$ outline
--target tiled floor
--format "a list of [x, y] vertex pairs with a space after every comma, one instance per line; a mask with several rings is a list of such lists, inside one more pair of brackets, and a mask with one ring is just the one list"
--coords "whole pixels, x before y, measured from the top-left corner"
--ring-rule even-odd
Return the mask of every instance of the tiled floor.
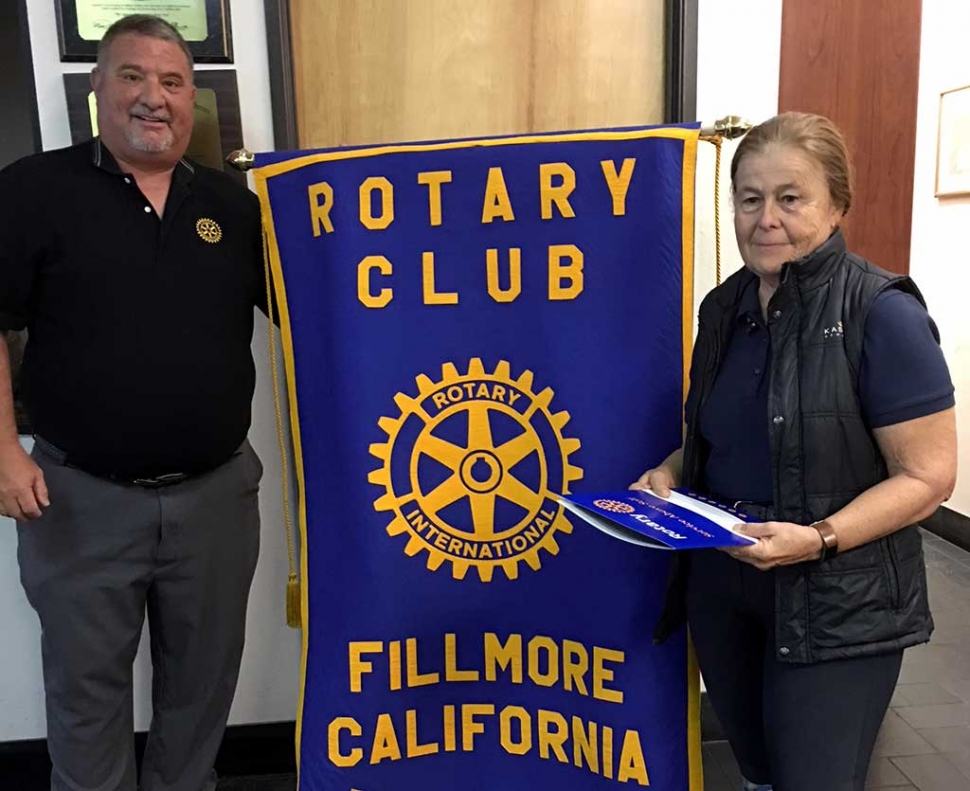
[[[931, 603], [936, 629], [931, 644], [910, 649], [906, 652], [899, 682], [877, 742], [866, 788], [899, 791], [970, 791], [970, 553], [928, 533], [924, 533]], [[704, 747], [705, 791], [739, 791], [740, 775], [727, 742], [708, 742]]]

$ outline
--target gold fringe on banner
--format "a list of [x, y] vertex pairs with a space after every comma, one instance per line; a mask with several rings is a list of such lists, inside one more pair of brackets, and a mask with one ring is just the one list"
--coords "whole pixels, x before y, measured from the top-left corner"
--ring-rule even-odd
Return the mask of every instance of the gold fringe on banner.
[[287, 546], [289, 571], [285, 597], [287, 626], [298, 629], [302, 626], [300, 579], [297, 575], [292, 522], [289, 499], [288, 448], [283, 426], [275, 339], [274, 304], [271, 281], [268, 238], [264, 229], [263, 236], [264, 270], [267, 301], [267, 314], [269, 321], [268, 335], [269, 339], [271, 371], [278, 444], [281, 458], [282, 500]]

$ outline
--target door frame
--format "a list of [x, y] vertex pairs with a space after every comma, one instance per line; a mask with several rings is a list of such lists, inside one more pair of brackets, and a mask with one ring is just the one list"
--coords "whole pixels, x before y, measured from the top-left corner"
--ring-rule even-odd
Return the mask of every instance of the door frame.
[[[665, 34], [664, 123], [682, 123], [696, 121], [698, 0], [664, 0]], [[298, 137], [293, 70], [289, 0], [266, 0], [265, 7], [270, 81], [275, 147], [277, 151], [298, 149]]]
[[12, 65], [0, 75], [0, 103], [4, 108], [6, 116], [4, 123], [7, 128], [0, 138], [0, 168], [24, 156], [41, 151], [42, 144], [35, 87], [35, 82], [27, 15], [26, 0], [15, 0], [13, 12], [5, 12], [0, 23], [0, 44], [10, 58], [4, 62]]

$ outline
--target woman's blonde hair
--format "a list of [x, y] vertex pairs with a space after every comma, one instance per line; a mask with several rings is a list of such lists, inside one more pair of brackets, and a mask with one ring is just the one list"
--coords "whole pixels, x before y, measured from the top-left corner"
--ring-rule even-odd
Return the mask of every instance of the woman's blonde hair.
[[820, 165], [827, 181], [833, 205], [845, 214], [851, 206], [852, 194], [852, 175], [847, 147], [842, 133], [832, 121], [820, 115], [796, 112], [787, 112], [778, 115], [754, 127], [748, 131], [736, 150], [731, 163], [732, 192], [735, 188], [735, 178], [740, 162], [745, 155], [761, 152], [772, 144], [788, 146], [800, 150], [812, 158]]

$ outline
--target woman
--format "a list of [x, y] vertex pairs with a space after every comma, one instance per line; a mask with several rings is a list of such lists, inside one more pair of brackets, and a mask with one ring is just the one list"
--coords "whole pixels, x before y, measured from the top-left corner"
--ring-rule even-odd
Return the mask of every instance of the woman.
[[894, 689], [905, 648], [928, 641], [932, 630], [918, 523], [949, 497], [956, 480], [956, 438], [953, 390], [934, 325], [914, 284], [847, 252], [839, 225], [851, 202], [848, 156], [841, 133], [821, 116], [786, 112], [752, 129], [738, 147], [731, 168], [736, 234], [745, 267], [704, 298], [692, 363], [685, 445], [634, 483], [665, 496], [673, 485], [700, 489], [740, 508], [756, 520], [743, 529], [758, 542], [742, 549], [677, 554], [657, 639], [662, 640], [687, 617], [710, 699], [733, 748], [748, 787], [780, 791], [862, 791], [874, 742]]

